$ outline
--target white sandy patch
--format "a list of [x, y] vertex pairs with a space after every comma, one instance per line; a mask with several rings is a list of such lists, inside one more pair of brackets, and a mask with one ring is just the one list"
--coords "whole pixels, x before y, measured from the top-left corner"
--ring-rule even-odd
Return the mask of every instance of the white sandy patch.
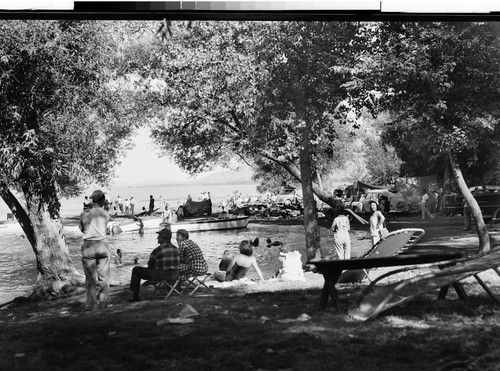
[[237, 281], [227, 282], [219, 282], [215, 280], [207, 280], [206, 282], [208, 286], [221, 289], [230, 288], [232, 289], [237, 288], [239, 292], [243, 293], [260, 292], [269, 292], [289, 290], [297, 290], [318, 288], [322, 288], [324, 283], [323, 275], [310, 272], [305, 272], [306, 282], [288, 282], [277, 279], [270, 279], [263, 281], [253, 281], [246, 278]]
[[431, 328], [431, 326], [423, 321], [422, 320], [407, 318], [402, 318], [394, 316], [387, 316], [386, 318], [385, 316], [385, 321], [391, 325], [393, 327], [400, 328], [404, 328], [408, 327], [415, 328], [426, 329]]

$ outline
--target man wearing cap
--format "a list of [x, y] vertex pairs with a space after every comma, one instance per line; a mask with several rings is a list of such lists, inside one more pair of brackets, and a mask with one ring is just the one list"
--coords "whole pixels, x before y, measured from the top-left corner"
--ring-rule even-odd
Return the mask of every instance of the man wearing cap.
[[141, 280], [160, 281], [167, 280], [170, 284], [174, 284], [179, 275], [179, 265], [180, 261], [179, 256], [179, 250], [171, 243], [172, 231], [168, 228], [164, 228], [158, 232], [158, 237], [157, 238], [159, 246], [154, 249], [151, 253], [146, 267], [134, 267], [132, 271], [130, 286], [130, 290], [133, 292], [133, 296], [129, 301], [140, 301], [140, 296], [139, 296]]
[[[86, 279], [85, 282], [87, 293], [86, 297], [85, 310], [93, 310], [99, 307], [106, 307], [108, 301], [109, 295], [110, 260], [112, 254], [108, 246], [106, 232], [109, 219], [109, 215], [107, 211], [103, 209], [105, 198], [104, 193], [99, 190], [95, 190], [90, 197], [92, 201], [92, 208], [81, 213], [79, 227], [83, 234], [82, 257], [82, 264]], [[97, 280], [100, 281], [100, 285], [99, 291], [97, 291]]]
[[208, 266], [205, 260], [202, 252], [199, 246], [191, 240], [190, 241], [188, 231], [184, 229], [179, 229], [176, 234], [176, 239], [178, 244], [180, 255], [180, 277], [197, 277], [206, 274], [208, 270]]

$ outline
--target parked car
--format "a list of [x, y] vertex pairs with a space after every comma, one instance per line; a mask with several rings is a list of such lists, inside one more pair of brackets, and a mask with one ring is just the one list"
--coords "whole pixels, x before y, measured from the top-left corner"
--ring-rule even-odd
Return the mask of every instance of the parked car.
[[488, 185], [484, 186], [477, 186], [469, 188], [469, 189], [476, 200], [480, 208], [482, 215], [485, 220], [490, 220], [493, 216], [496, 210], [500, 210], [500, 186], [492, 185]]
[[449, 216], [461, 214], [463, 213], [463, 196], [460, 195], [456, 193], [452, 193], [444, 195], [444, 206], [443, 213], [445, 216]]
[[273, 201], [280, 206], [300, 205], [302, 201], [302, 194], [294, 190], [294, 191], [284, 194], [280, 194], [276, 195], [273, 197]]
[[377, 189], [375, 190], [368, 190], [360, 200], [351, 203], [351, 209], [355, 212], [360, 214], [369, 213], [370, 211], [370, 201], [375, 200], [379, 202], [380, 197], [384, 196], [388, 198], [390, 203], [390, 212], [395, 212], [416, 213], [420, 212], [420, 199], [417, 197], [407, 197], [396, 191], [384, 189]]

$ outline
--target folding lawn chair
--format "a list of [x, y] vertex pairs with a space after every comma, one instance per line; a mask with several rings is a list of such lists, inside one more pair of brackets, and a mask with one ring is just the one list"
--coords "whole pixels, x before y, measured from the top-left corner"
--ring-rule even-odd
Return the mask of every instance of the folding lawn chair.
[[208, 273], [204, 275], [200, 276], [184, 277], [183, 280], [186, 284], [185, 288], [183, 289], [190, 290], [191, 290], [188, 295], [191, 296], [200, 288], [205, 287], [209, 292], [213, 293], [213, 290], [204, 282], [212, 275]]
[[[391, 232], [383, 239], [376, 244], [367, 252], [359, 258], [370, 258], [387, 257], [399, 254], [405, 251], [411, 247], [423, 237], [425, 233], [424, 229], [416, 228], [404, 228], [406, 229], [401, 229]], [[343, 272], [337, 283], [344, 283], [361, 282], [366, 277], [368, 273], [366, 269], [357, 269]]]
[[180, 289], [180, 284], [182, 280], [179, 275], [179, 271], [172, 271], [172, 277], [168, 280], [155, 281], [149, 280], [144, 282], [142, 286], [152, 286], [154, 290], [152, 296], [164, 296], [164, 300], [167, 300], [172, 294], [176, 294], [182, 297], [183, 296]]
[[148, 281], [150, 285], [152, 285], [154, 289], [153, 296], [161, 296], [165, 295], [164, 298], [165, 301], [174, 293], [182, 297], [183, 295], [179, 288], [181, 281], [180, 277], [172, 284], [165, 280], [163, 281]]

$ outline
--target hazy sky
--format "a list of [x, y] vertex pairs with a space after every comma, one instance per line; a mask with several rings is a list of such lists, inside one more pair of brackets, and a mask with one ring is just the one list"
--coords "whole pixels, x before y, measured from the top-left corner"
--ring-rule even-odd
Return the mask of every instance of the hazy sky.
[[116, 169], [116, 177], [114, 181], [115, 184], [122, 183], [130, 184], [146, 182], [146, 181], [161, 182], [171, 181], [172, 179], [179, 180], [186, 180], [190, 179], [189, 175], [180, 170], [180, 168], [173, 163], [168, 158], [164, 157], [159, 158], [157, 151], [149, 136], [149, 129], [139, 129], [134, 139], [134, 148], [128, 151], [126, 156], [122, 161], [121, 166]]

